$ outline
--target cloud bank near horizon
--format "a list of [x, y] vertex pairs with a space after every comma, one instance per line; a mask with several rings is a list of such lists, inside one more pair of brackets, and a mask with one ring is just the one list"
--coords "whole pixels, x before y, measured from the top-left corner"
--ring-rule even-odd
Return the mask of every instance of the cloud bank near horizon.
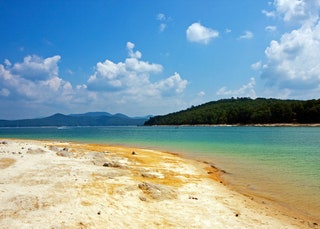
[[107, 59], [96, 64], [94, 72], [84, 84], [74, 85], [69, 82], [62, 79], [59, 75], [59, 68], [58, 64], [61, 59], [59, 55], [46, 58], [42, 58], [36, 55], [30, 56], [26, 56], [21, 63], [12, 63], [6, 59], [4, 64], [0, 64], [0, 100], [10, 101], [18, 106], [25, 106], [35, 104], [42, 105], [42, 109], [47, 109], [57, 107], [62, 107], [68, 112], [73, 112], [76, 110], [108, 110], [121, 111], [121, 107], [126, 106], [126, 109], [141, 107], [141, 114], [148, 114], [153, 110], [165, 108], [165, 112], [185, 104], [180, 97], [187, 86], [188, 81], [182, 78], [178, 72], [175, 72], [169, 77], [156, 80], [151, 79], [153, 75], [162, 73], [163, 69], [162, 65], [141, 60], [143, 54], [139, 51], [134, 51], [135, 45], [131, 42], [127, 42], [128, 57], [122, 62], [116, 63]]

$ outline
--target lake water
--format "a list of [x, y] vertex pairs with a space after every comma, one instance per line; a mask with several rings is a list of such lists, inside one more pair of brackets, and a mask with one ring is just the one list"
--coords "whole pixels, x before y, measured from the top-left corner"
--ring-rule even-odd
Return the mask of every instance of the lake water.
[[242, 192], [257, 195], [276, 202], [287, 208], [318, 219], [320, 214], [320, 127], [255, 127], [215, 126], [191, 126], [173, 127], [166, 126], [162, 127], [88, 127], [44, 128], [0, 128], [0, 138], [15, 138], [38, 139], [73, 141], [119, 145], [147, 148], [180, 153], [197, 159], [211, 161], [218, 167], [228, 172], [224, 177], [231, 187]]

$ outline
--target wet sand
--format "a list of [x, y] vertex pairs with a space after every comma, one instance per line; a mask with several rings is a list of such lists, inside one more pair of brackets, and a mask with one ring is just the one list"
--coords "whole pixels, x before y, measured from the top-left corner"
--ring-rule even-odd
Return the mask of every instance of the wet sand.
[[116, 146], [62, 142], [8, 139], [0, 139], [0, 228], [7, 228], [318, 228], [318, 223], [307, 220], [284, 212], [270, 204], [255, 201], [252, 197], [243, 195], [229, 189], [220, 176], [224, 173], [208, 163], [184, 158], [174, 154], [145, 149]]

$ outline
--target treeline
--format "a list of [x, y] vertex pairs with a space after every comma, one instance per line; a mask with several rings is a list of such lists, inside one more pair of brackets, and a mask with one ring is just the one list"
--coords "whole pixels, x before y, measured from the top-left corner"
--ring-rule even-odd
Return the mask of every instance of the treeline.
[[316, 100], [309, 100], [305, 101], [299, 100], [284, 100], [259, 98], [255, 99], [245, 98], [230, 98], [211, 102], [197, 106], [192, 106], [191, 108], [181, 111], [161, 116], [155, 116], [146, 121], [144, 125], [196, 125], [207, 124], [211, 125], [220, 124], [238, 124], [242, 125], [251, 124], [265, 124], [288, 123], [305, 124], [320, 123], [320, 99]]

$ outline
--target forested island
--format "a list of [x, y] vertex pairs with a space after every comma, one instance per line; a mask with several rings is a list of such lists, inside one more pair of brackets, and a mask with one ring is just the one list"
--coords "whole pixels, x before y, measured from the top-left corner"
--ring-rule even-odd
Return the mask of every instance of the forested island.
[[272, 124], [311, 124], [320, 123], [320, 99], [316, 100], [286, 100], [259, 98], [255, 99], [247, 98], [232, 98], [230, 99], [224, 99], [210, 102], [197, 106], [193, 106], [185, 110], [160, 116], [151, 117], [144, 125], [219, 125], [223, 124], [230, 125]]

